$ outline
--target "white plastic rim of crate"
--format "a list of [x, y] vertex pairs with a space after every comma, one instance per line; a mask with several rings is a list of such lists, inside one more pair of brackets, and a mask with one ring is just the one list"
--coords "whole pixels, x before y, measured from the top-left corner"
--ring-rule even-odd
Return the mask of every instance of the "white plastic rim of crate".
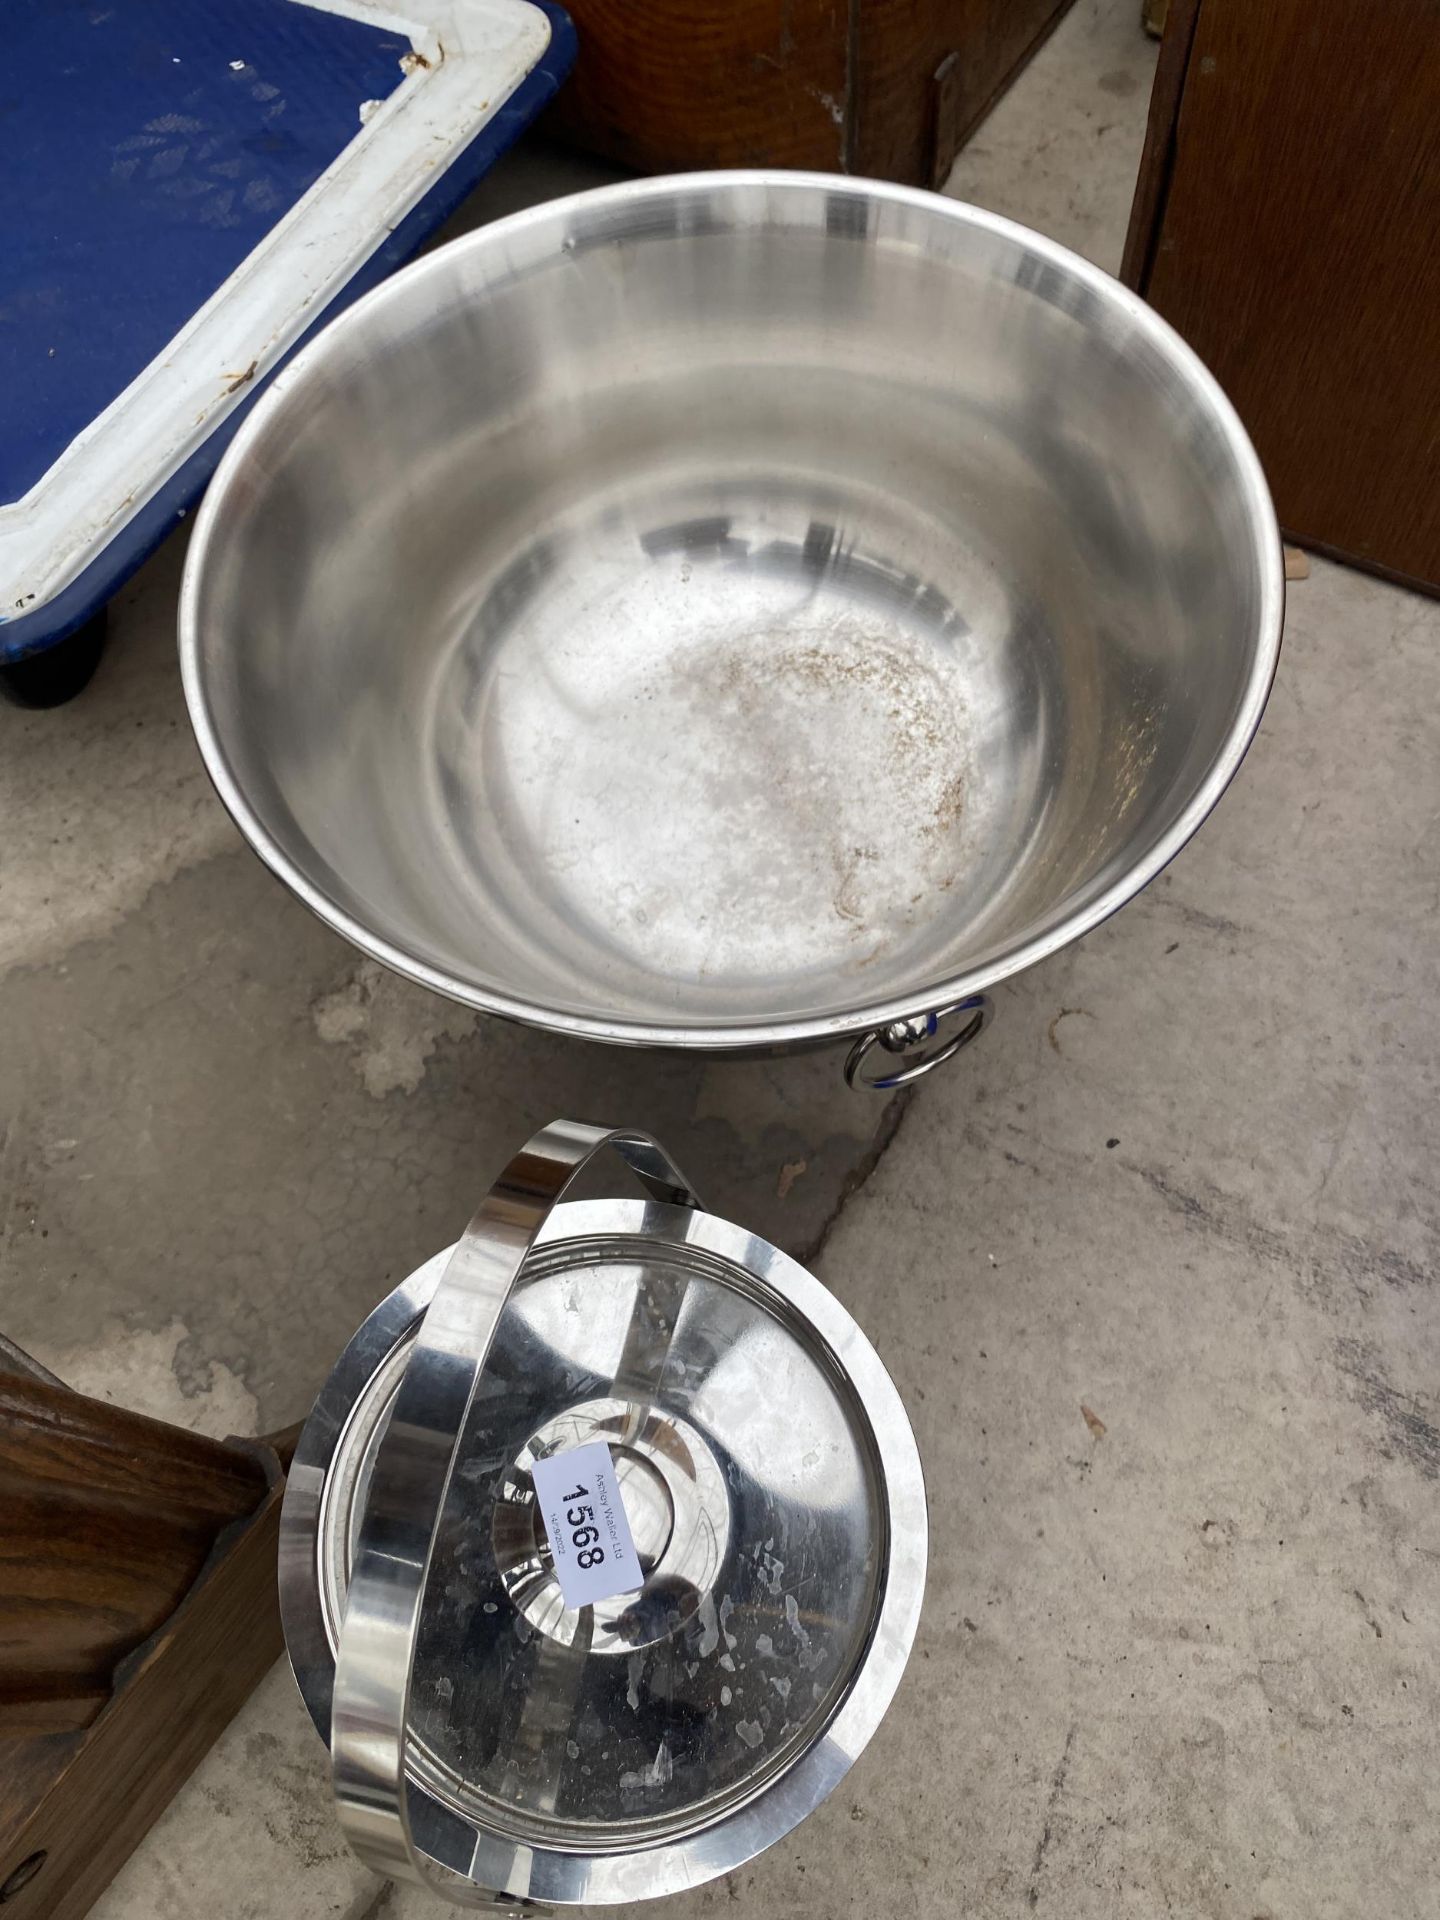
[[526, 0], [419, 0], [404, 14], [361, 0], [304, 0], [307, 4], [405, 36], [420, 60], [403, 59], [405, 78], [357, 127], [356, 137], [151, 363], [72, 442], [24, 497], [0, 507], [0, 606], [9, 620], [33, 614], [78, 576], [251, 392], [468, 147], [543, 57], [552, 35], [548, 17]]

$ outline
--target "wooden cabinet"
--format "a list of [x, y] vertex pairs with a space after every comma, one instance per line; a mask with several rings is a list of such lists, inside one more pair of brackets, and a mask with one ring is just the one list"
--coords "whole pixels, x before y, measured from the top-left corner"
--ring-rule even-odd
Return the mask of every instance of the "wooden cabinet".
[[554, 108], [551, 124], [578, 143], [611, 159], [650, 172], [706, 167], [781, 166], [842, 171], [930, 186], [943, 183], [959, 146], [1064, 13], [1071, 0], [768, 0], [707, 0], [707, 4], [679, 4], [677, 0], [567, 0], [581, 42], [576, 71]]
[[71, 1392], [0, 1335], [0, 1832], [0, 1906], [19, 1920], [79, 1920], [282, 1649], [275, 1566], [283, 1470], [295, 1435], [274, 1436], [275, 1443], [218, 1442]]
[[1338, 0], [1171, 0], [1123, 274], [1195, 347], [1228, 392], [1258, 447], [1284, 528], [1295, 540], [1434, 591], [1440, 586], [1440, 0], [1387, 0], [1383, 7]]

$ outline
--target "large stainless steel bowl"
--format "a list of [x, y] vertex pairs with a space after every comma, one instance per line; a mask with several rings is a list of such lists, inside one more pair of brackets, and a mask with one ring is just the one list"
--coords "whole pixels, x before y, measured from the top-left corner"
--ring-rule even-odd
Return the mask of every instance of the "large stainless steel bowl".
[[225, 802], [260, 855], [308, 904], [368, 953], [445, 994], [507, 1017], [616, 1042], [723, 1049], [859, 1035], [958, 1003], [1094, 926], [1162, 868], [1214, 805], [1256, 728], [1277, 658], [1283, 595], [1280, 543], [1261, 470], [1234, 413], [1198, 360], [1141, 301], [1076, 256], [1000, 218], [917, 191], [816, 175], [742, 173], [641, 181], [542, 206], [481, 230], [415, 265], [326, 329], [257, 406], [209, 490], [189, 556], [180, 617], [185, 689], [204, 756]]

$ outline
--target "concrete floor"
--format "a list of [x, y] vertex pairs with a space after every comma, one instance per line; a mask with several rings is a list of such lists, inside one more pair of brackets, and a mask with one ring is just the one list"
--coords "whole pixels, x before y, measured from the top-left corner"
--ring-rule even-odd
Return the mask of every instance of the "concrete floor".
[[[729, 1880], [673, 1903], [672, 1914], [1088, 1916], [1173, 1913], [1241, 1920], [1433, 1915], [1440, 1876], [1440, 1403], [1440, 1309], [1434, 1296], [1440, 775], [1440, 606], [1322, 562], [1291, 593], [1284, 661], [1262, 733], [1231, 795], [1169, 874], [1109, 925], [1002, 991], [996, 1025], [966, 1061], [889, 1106], [845, 1094], [834, 1058], [717, 1067], [561, 1045], [482, 1021], [362, 964], [261, 872], [210, 794], [190, 739], [174, 665], [175, 541], [125, 591], [100, 677], [73, 708], [42, 716], [0, 710], [0, 1125], [0, 1326], [72, 1383], [216, 1433], [257, 1431], [298, 1416], [352, 1327], [390, 1281], [453, 1235], [487, 1176], [532, 1125], [561, 1112], [649, 1124], [705, 1175], [715, 1205], [805, 1256], [870, 1329], [913, 1414], [931, 1488], [933, 1564], [922, 1631], [897, 1707], [841, 1791], [794, 1836]], [[284, 1669], [275, 1671], [95, 1910], [99, 1920], [421, 1920], [439, 1907], [376, 1881], [345, 1854], [328, 1809], [323, 1757]], [[1116, 266], [1155, 58], [1131, 0], [1084, 0], [959, 160], [951, 190], [1025, 220]], [[514, 155], [463, 214], [461, 225], [600, 175], [536, 148]]]

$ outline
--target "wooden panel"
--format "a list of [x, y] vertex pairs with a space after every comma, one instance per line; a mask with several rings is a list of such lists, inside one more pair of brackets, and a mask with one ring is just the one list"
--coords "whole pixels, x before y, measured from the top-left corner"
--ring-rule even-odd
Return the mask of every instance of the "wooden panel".
[[268, 1488], [256, 1513], [227, 1531], [190, 1594], [157, 1634], [120, 1670], [114, 1695], [87, 1732], [44, 1739], [0, 1740], [0, 1885], [32, 1855], [45, 1854], [40, 1872], [5, 1902], [5, 1920], [80, 1920], [282, 1650], [275, 1575], [282, 1486], [274, 1456], [269, 1459]]
[[0, 1483], [5, 1489], [0, 1552], [0, 1732], [87, 1726], [109, 1697], [118, 1664], [169, 1618], [196, 1580], [221, 1529], [252, 1512], [266, 1494], [266, 1472], [254, 1454], [115, 1408], [41, 1379], [9, 1371], [0, 1374]]
[[1139, 290], [1145, 286], [1174, 165], [1176, 128], [1199, 9], [1199, 0], [1172, 0], [1167, 9], [1164, 33], [1150, 100], [1146, 134], [1129, 221], [1120, 276], [1126, 285]]
[[853, 0], [724, 0], [721, 4], [695, 5], [683, 0], [570, 0], [579, 40], [578, 65], [546, 121], [591, 150], [647, 172], [713, 166], [771, 165], [836, 169], [843, 165]]
[[857, 9], [856, 124], [851, 170], [864, 176], [943, 186], [960, 146], [1062, 17], [1071, 0], [868, 0]]
[[298, 1425], [261, 1442], [217, 1442], [77, 1395], [0, 1336], [0, 1485], [5, 1491], [0, 1619], [0, 1905], [31, 1920], [80, 1920], [282, 1649], [276, 1566], [283, 1473], [298, 1437]]
[[711, 0], [704, 6], [678, 0], [572, 0], [581, 49], [574, 73], [546, 124], [608, 158], [651, 172], [710, 166], [783, 166], [839, 170], [927, 185], [943, 181], [958, 146], [1070, 4], [1070, 0]]
[[98, 1501], [114, 1500], [212, 1523], [251, 1509], [263, 1488], [264, 1478], [252, 1457], [232, 1446], [41, 1380], [9, 1372], [0, 1375], [0, 1475], [22, 1475], [31, 1484], [86, 1490]]
[[1176, 130], [1174, 162], [1143, 291], [1215, 370], [1256, 441], [1284, 526], [1293, 536], [1402, 577], [1440, 586], [1440, 190], [1440, 0], [1391, 0], [1383, 9], [1356, 7], [1351, 0], [1202, 0]]

